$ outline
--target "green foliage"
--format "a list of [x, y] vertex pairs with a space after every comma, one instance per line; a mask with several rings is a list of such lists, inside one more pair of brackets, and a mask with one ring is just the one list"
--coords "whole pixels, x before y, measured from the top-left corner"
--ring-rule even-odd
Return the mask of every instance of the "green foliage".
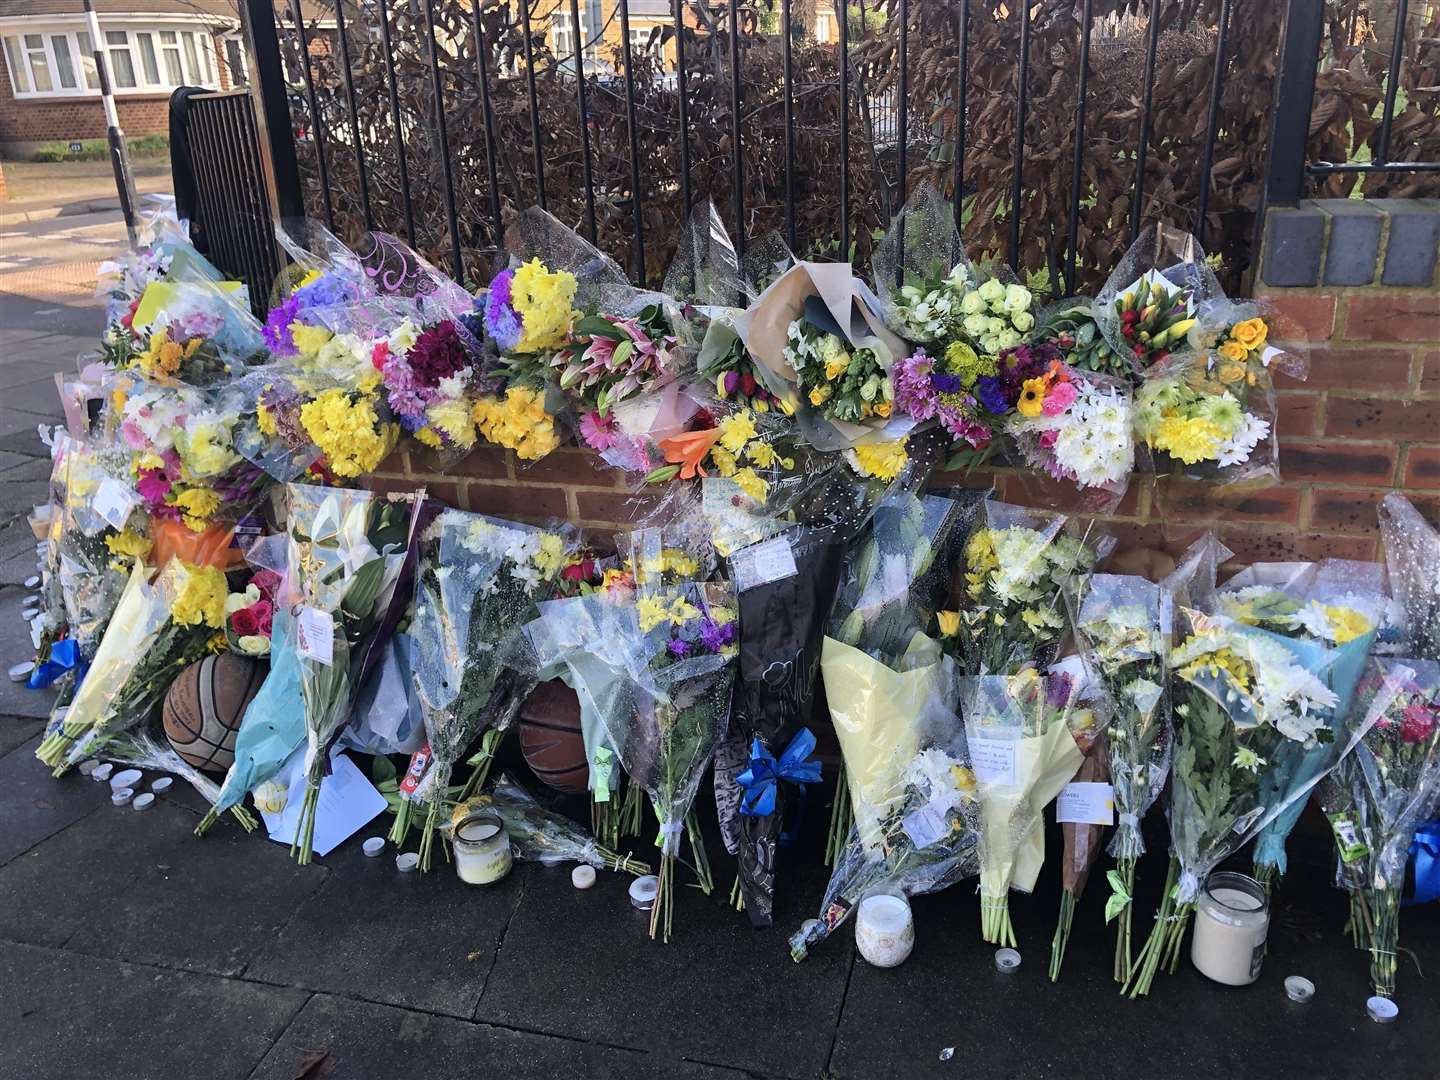
[[[110, 155], [107, 139], [89, 139], [80, 141], [81, 150], [71, 151], [69, 142], [57, 142], [44, 145], [32, 154], [31, 160], [38, 163], [50, 163], [70, 161], [107, 161]], [[132, 158], [147, 158], [168, 156], [169, 152], [169, 140], [167, 134], [156, 133], [127, 139], [128, 152]]]

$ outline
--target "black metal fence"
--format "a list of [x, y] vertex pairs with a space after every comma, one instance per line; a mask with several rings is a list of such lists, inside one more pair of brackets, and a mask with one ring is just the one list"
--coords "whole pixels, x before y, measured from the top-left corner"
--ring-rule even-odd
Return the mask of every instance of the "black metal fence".
[[[253, 82], [263, 104], [270, 175], [283, 213], [302, 205], [346, 237], [374, 227], [397, 233], [474, 285], [496, 266], [507, 216], [537, 202], [626, 263], [636, 281], [660, 279], [695, 201], [710, 197], [723, 208], [738, 244], [776, 228], [801, 255], [865, 259], [876, 234], [922, 178], [953, 197], [972, 254], [1006, 260], [1055, 293], [1093, 288], [1145, 220], [1162, 219], [1197, 230], [1233, 286], [1246, 273], [1262, 203], [1291, 201], [1343, 174], [1362, 174], [1365, 193], [1416, 193], [1440, 159], [1440, 57], [1440, 7], [1398, 0], [1384, 66], [1367, 60], [1380, 23], [1367, 0], [1118, 0], [856, 0], [821, 28], [828, 5], [816, 0], [627, 0], [334, 0], [334, 23], [305, 21], [298, 1], [245, 0]], [[1312, 109], [1338, 115], [1347, 108], [1340, 138], [1332, 121], [1308, 138]]]

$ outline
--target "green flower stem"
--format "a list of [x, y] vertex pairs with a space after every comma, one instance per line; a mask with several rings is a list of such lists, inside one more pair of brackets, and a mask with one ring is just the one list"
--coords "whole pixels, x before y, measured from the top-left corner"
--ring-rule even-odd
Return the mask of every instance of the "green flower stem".
[[1399, 892], [1395, 888], [1369, 890], [1368, 903], [1374, 915], [1373, 932], [1371, 940], [1371, 974], [1376, 994], [1387, 997], [1393, 997], [1395, 989], [1396, 969], [1396, 959], [1398, 944]]
[[1132, 965], [1128, 981], [1121, 991], [1133, 999], [1149, 993], [1163, 953], [1168, 943], [1174, 906], [1174, 891], [1178, 877], [1179, 863], [1173, 853], [1170, 859], [1160, 907], [1157, 913], [1155, 925], [1147, 939], [1146, 943]]
[[397, 808], [395, 820], [388, 834], [388, 839], [397, 847], [403, 846], [407, 838], [411, 823], [412, 803], [409, 797], [402, 794]]
[[1117, 918], [1118, 922], [1114, 971], [1114, 978], [1116, 982], [1123, 984], [1127, 982], [1131, 974], [1133, 962], [1132, 935], [1132, 920], [1136, 858], [1132, 856], [1122, 856], [1117, 862], [1117, 868], [1125, 887], [1126, 894], [1132, 898], [1123, 908]]
[[1055, 935], [1053, 939], [1049, 975], [1052, 982], [1058, 981], [1061, 966], [1070, 935], [1076, 901], [1075, 895], [1068, 891], [1062, 891], [1059, 916]]

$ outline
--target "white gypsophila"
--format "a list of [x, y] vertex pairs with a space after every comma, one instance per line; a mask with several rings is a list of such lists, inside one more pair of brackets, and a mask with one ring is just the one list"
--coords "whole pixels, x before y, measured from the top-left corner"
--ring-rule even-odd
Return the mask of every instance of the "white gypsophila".
[[1217, 452], [1217, 464], [1222, 467], [1240, 464], [1248, 460], [1258, 444], [1269, 435], [1270, 427], [1269, 421], [1253, 414], [1246, 413], [1238, 428], [1229, 438], [1219, 445]]

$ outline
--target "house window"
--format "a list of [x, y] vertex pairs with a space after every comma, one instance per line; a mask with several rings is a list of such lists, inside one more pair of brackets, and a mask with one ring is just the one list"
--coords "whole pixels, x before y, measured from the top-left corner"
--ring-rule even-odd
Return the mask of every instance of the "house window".
[[225, 63], [228, 68], [231, 85], [235, 87], [240, 87], [248, 85], [248, 79], [242, 43], [238, 38], [227, 36], [224, 40], [225, 56]]
[[116, 88], [133, 88], [137, 86], [136, 72], [129, 43], [129, 35], [124, 31], [107, 31], [106, 38], [109, 64]]
[[815, 35], [817, 43], [826, 44], [829, 40], [829, 18], [826, 14], [821, 14], [816, 17]]
[[576, 45], [572, 21], [569, 12], [556, 12], [552, 18], [552, 35], [554, 43], [554, 52], [557, 57], [562, 59], [574, 55]]
[[649, 27], [638, 28], [632, 27], [629, 33], [630, 43], [632, 54], [645, 54], [649, 49], [652, 31]]
[[[187, 83], [211, 88], [219, 86], [210, 31], [188, 31], [141, 27], [137, 29], [105, 30], [104, 47], [115, 92], [164, 93]], [[91, 95], [100, 90], [100, 80], [94, 56], [94, 46], [88, 31], [45, 31], [2, 36], [3, 46], [13, 92], [16, 97]]]

